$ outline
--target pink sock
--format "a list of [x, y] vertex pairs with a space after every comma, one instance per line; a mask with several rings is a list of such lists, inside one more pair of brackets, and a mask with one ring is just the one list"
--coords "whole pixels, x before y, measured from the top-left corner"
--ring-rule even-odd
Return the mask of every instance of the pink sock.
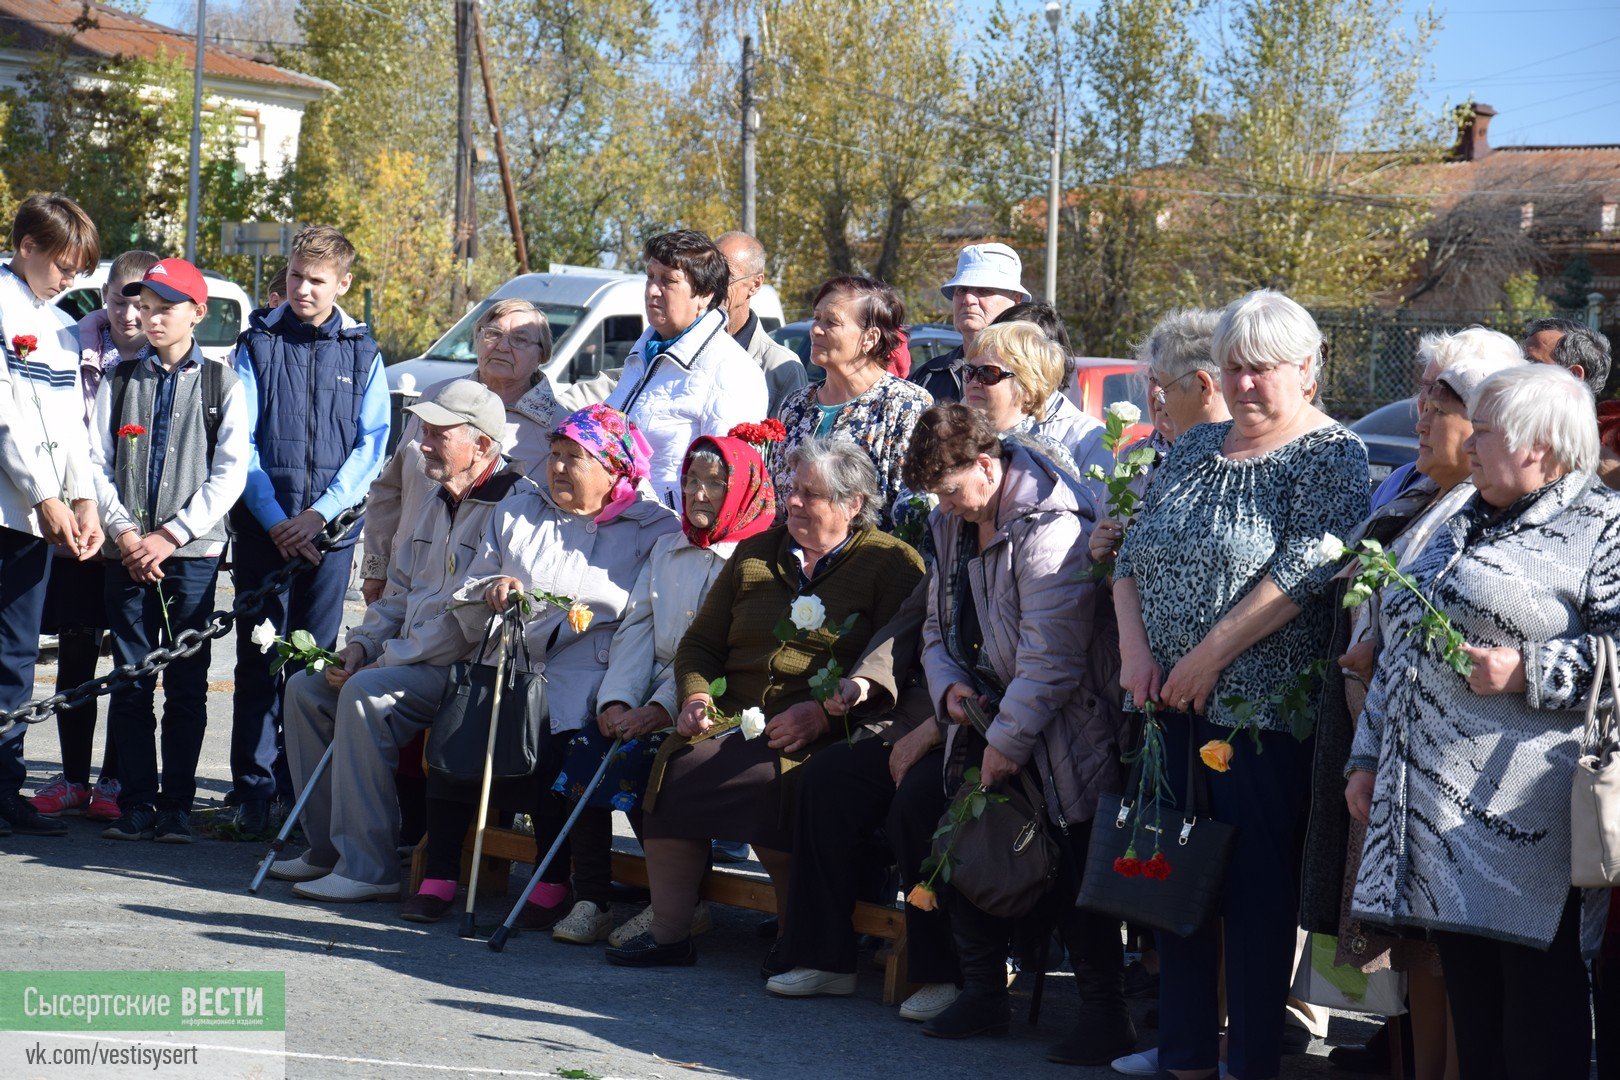
[[543, 907], [553, 907], [562, 902], [567, 895], [568, 889], [566, 885], [542, 882], [536, 884], [527, 899], [528, 903]]
[[450, 901], [454, 899], [458, 885], [457, 881], [450, 879], [424, 879], [418, 890], [418, 895], [428, 895], [443, 901]]

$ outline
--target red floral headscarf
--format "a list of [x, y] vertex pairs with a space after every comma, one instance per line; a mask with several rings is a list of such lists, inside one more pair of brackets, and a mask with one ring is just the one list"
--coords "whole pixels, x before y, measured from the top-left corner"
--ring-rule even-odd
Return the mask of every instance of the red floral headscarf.
[[735, 542], [765, 531], [775, 523], [776, 501], [773, 483], [760, 455], [753, 445], [738, 438], [700, 435], [689, 447], [682, 465], [683, 483], [694, 453], [706, 449], [718, 454], [727, 467], [728, 479], [725, 496], [718, 508], [715, 524], [706, 530], [698, 530], [682, 515], [682, 528], [692, 545], [702, 548], [721, 542]]

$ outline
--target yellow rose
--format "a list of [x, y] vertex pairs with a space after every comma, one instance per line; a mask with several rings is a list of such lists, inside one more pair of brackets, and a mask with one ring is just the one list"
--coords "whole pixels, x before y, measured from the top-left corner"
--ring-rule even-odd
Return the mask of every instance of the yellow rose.
[[575, 633], [583, 633], [593, 620], [593, 613], [587, 605], [580, 601], [576, 601], [567, 609], [567, 622]]
[[923, 911], [933, 911], [937, 909], [937, 895], [928, 885], [919, 883], [912, 888], [907, 896], [907, 903]]
[[1232, 744], [1225, 740], [1212, 740], [1200, 748], [1199, 754], [1204, 765], [1217, 772], [1223, 773], [1229, 771], [1230, 765], [1234, 750]]

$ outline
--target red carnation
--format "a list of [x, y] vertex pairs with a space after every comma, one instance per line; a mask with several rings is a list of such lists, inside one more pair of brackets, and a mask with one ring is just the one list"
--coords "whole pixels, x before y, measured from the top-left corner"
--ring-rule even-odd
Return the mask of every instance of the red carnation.
[[15, 335], [12, 340], [13, 349], [17, 352], [20, 358], [24, 358], [38, 347], [37, 337], [33, 335]]
[[1139, 876], [1144, 873], [1144, 865], [1140, 859], [1132, 856], [1115, 858], [1113, 866], [1115, 872], [1127, 878]]
[[117, 438], [135, 438], [147, 434], [147, 429], [143, 426], [136, 424], [126, 424], [119, 428], [116, 433]]
[[1162, 852], [1156, 852], [1142, 867], [1143, 875], [1154, 880], [1164, 880], [1171, 874], [1171, 865], [1165, 857]]
[[761, 423], [745, 423], [736, 425], [728, 432], [728, 436], [758, 446], [773, 442], [779, 442], [785, 440], [786, 430], [779, 420], [769, 419]]

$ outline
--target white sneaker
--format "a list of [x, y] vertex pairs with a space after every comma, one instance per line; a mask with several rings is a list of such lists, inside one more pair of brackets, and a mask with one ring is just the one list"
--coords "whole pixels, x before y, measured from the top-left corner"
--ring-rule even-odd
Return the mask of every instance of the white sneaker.
[[959, 988], [951, 983], [926, 984], [906, 999], [899, 1009], [900, 1018], [919, 1022], [931, 1020], [955, 1002], [961, 992]]
[[555, 941], [586, 945], [594, 944], [608, 937], [612, 929], [611, 913], [597, 906], [594, 902], [581, 900], [576, 903], [567, 915], [552, 928], [552, 936]]
[[847, 996], [854, 993], [856, 986], [856, 975], [852, 973], [834, 973], [808, 968], [800, 967], [770, 978], [766, 984], [767, 990], [780, 996], [793, 997], [805, 997], [822, 995]]
[[398, 899], [400, 887], [398, 883], [386, 884], [375, 884], [353, 880], [330, 872], [320, 878], [295, 884], [292, 890], [299, 897], [318, 901], [347, 903]]
[[[1110, 1066], [1117, 1072], [1131, 1076], [1155, 1076], [1159, 1074], [1158, 1059], [1158, 1050], [1156, 1047], [1145, 1051], [1124, 1056], [1113, 1061]], [[1218, 1064], [1218, 1076], [1224, 1079], [1227, 1075], [1227, 1065], [1223, 1062]]]
[[[648, 906], [612, 931], [607, 938], [609, 945], [616, 948], [622, 946], [640, 934], [650, 932], [653, 916], [652, 908]], [[707, 903], [700, 900], [694, 909], [690, 932], [693, 937], [706, 932], [713, 928], [712, 917]]]
[[301, 882], [313, 881], [326, 876], [331, 873], [332, 868], [316, 866], [308, 861], [308, 852], [293, 858], [273, 862], [268, 872], [269, 877], [284, 881]]

